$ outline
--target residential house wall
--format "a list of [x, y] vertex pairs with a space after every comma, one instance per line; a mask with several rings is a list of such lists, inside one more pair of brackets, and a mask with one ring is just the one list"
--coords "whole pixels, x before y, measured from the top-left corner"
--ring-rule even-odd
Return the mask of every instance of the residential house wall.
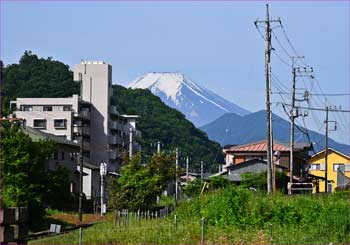
[[[332, 193], [338, 185], [337, 174], [337, 169], [339, 164], [344, 166], [344, 172], [346, 177], [350, 178], [350, 160], [349, 156], [347, 156], [333, 149], [329, 148], [328, 153], [327, 176]], [[309, 162], [310, 166], [309, 173], [313, 175], [321, 177], [325, 177], [325, 152], [324, 150], [318, 153], [317, 153], [311, 157]], [[319, 192], [325, 192], [325, 181], [321, 180], [320, 179]], [[313, 191], [316, 192], [316, 189]]]

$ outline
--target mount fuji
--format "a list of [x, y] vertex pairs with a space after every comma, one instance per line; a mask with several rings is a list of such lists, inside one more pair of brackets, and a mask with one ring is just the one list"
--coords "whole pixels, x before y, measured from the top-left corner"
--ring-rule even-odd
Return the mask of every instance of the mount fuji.
[[136, 89], [149, 89], [152, 93], [161, 98], [162, 101], [169, 106], [182, 112], [186, 117], [189, 120], [197, 126], [202, 126], [216, 119], [226, 113], [234, 113], [243, 116], [249, 114], [250, 112], [243, 108], [225, 99], [203, 87], [200, 86], [190, 79], [181, 73], [177, 72], [176, 73], [164, 72], [155, 72], [153, 73], [147, 73], [134, 80], [129, 86], [129, 88]]

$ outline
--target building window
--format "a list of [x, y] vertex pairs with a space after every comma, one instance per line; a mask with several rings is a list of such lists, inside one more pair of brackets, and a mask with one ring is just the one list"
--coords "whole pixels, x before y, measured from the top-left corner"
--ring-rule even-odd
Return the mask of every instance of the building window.
[[72, 107], [70, 106], [63, 106], [63, 111], [71, 111], [72, 109]]
[[320, 170], [320, 164], [311, 164], [310, 170]]
[[[342, 163], [336, 163], [334, 164], [333, 165], [333, 171], [336, 172], [340, 166], [341, 167], [345, 165]], [[341, 168], [342, 171], [344, 168]]]
[[54, 119], [54, 126], [55, 128], [64, 129], [66, 128], [66, 120], [64, 119]]
[[34, 119], [33, 122], [33, 126], [34, 128], [38, 128], [45, 129], [46, 127], [46, 120], [44, 119]]
[[32, 111], [32, 106], [27, 105], [23, 105], [22, 107], [21, 105], [21, 110], [24, 111]]
[[65, 152], [61, 151], [63, 152], [59, 152], [61, 153], [61, 160], [64, 160], [65, 158]]
[[52, 106], [43, 106], [43, 111], [52, 111]]

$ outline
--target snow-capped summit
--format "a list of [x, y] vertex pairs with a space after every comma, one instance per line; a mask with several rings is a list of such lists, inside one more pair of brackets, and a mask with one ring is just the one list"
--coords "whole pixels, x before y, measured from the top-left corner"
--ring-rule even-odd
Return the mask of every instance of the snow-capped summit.
[[240, 115], [244, 115], [250, 112], [221, 97], [218, 95], [202, 87], [201, 87], [181, 73], [177, 72], [154, 72], [152, 73], [147, 73], [141, 76], [132, 82], [129, 87], [134, 89], [138, 88], [143, 89], [149, 89], [154, 94], [160, 97], [165, 104], [178, 110], [185, 114], [186, 118], [193, 122], [197, 126], [201, 126], [214, 120], [225, 113], [232, 112]]

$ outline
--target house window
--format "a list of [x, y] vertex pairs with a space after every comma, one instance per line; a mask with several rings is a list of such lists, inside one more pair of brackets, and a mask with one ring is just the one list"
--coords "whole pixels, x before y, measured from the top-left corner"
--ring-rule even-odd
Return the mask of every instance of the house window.
[[34, 128], [38, 128], [45, 129], [46, 127], [46, 120], [44, 119], [34, 119], [33, 122], [33, 126]]
[[310, 170], [321, 170], [320, 165], [321, 164], [311, 164]]
[[22, 107], [21, 105], [21, 110], [24, 111], [32, 111], [32, 106], [27, 105], [23, 105]]
[[71, 111], [72, 110], [71, 106], [63, 106], [63, 111]]
[[43, 106], [43, 111], [52, 111], [52, 106]]
[[60, 129], [65, 129], [66, 127], [66, 120], [64, 119], [54, 119], [54, 127]]
[[[341, 167], [345, 165], [342, 163], [336, 163], [334, 164], [333, 165], [333, 171], [336, 172], [340, 166]], [[342, 171], [344, 168], [341, 168]]]
[[65, 154], [62, 150], [62, 152], [60, 152], [61, 156], [61, 160], [64, 160], [65, 158]]

